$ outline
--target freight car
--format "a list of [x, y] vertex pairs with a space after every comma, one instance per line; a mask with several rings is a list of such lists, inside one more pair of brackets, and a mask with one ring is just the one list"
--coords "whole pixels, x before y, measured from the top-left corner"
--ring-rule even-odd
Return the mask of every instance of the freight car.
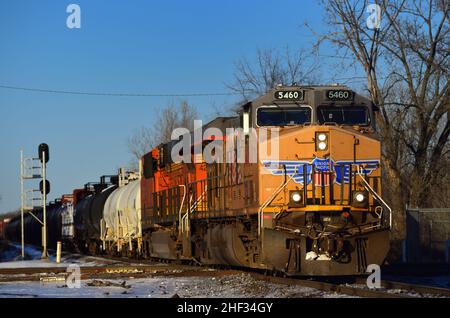
[[[40, 222], [43, 218], [43, 212], [42, 208], [36, 208], [31, 211], [24, 214], [24, 239], [26, 244], [41, 246], [42, 240], [42, 225]], [[47, 219], [47, 243], [50, 248], [56, 248], [57, 241], [61, 241], [61, 217], [60, 213], [61, 205], [61, 200], [55, 200], [47, 205], [46, 211]], [[6, 237], [9, 241], [16, 242], [21, 242], [21, 215], [19, 213], [6, 225]]]
[[[46, 208], [47, 220], [47, 242], [50, 249], [55, 248], [58, 241], [62, 241], [66, 250], [94, 254], [100, 253], [101, 242], [100, 237], [100, 222], [103, 218], [103, 210], [107, 199], [114, 191], [118, 185], [118, 177], [115, 175], [111, 176], [102, 176], [99, 182], [85, 184], [84, 189], [75, 189], [71, 195], [63, 195], [61, 198], [49, 203]], [[42, 208], [38, 207], [28, 213], [24, 214], [24, 235], [25, 243], [36, 246], [40, 246], [42, 241], [42, 224], [37, 220], [42, 220]], [[20, 214], [13, 218], [6, 228], [6, 236], [9, 241], [16, 242], [21, 242], [21, 218]]]
[[100, 237], [100, 231], [101, 221], [103, 217], [103, 210], [107, 199], [118, 186], [118, 178], [115, 174], [114, 176], [102, 176], [99, 183], [89, 183], [85, 185], [84, 190], [78, 193], [78, 197], [83, 199], [78, 200], [74, 209], [73, 219], [74, 231], [74, 241], [73, 245], [77, 247], [81, 252], [85, 253], [96, 254], [100, 253], [101, 242]]
[[47, 243], [50, 249], [56, 249], [57, 243], [59, 241], [61, 241], [62, 235], [61, 236], [62, 219], [61, 217], [62, 203], [61, 199], [57, 199], [49, 204], [46, 212], [47, 216]]
[[[390, 210], [380, 196], [381, 190], [380, 142], [376, 131], [374, 114], [377, 110], [369, 100], [342, 86], [280, 86], [261, 97], [242, 106], [238, 117], [217, 119], [203, 127], [202, 134], [211, 126], [223, 133], [222, 149], [231, 144], [236, 149], [240, 140], [245, 146], [244, 162], [237, 162], [238, 151], [224, 152], [221, 162], [182, 163], [172, 161], [173, 142], [161, 145], [143, 157], [143, 177], [141, 181], [142, 209], [143, 252], [147, 256], [172, 259], [193, 259], [204, 264], [224, 264], [285, 272], [292, 275], [351, 275], [364, 273], [369, 264], [381, 264], [388, 253], [390, 229]], [[278, 155], [275, 159], [260, 153], [260, 148], [276, 142], [272, 131], [277, 131]], [[202, 139], [201, 153], [193, 151], [190, 158], [201, 159], [209, 144], [218, 140], [217, 135]], [[242, 128], [230, 136], [225, 134], [229, 128]], [[251, 140], [257, 137], [256, 150], [251, 148]], [[250, 162], [249, 158], [256, 153], [257, 162]], [[268, 138], [258, 139], [268, 129]]]
[[103, 217], [101, 221], [101, 231], [102, 249], [110, 254], [117, 254], [126, 255], [132, 257], [140, 255], [142, 250], [141, 210], [140, 181], [140, 174], [132, 172], [126, 172], [122, 169], [119, 170], [119, 181], [118, 188], [113, 191], [106, 201], [103, 211]]

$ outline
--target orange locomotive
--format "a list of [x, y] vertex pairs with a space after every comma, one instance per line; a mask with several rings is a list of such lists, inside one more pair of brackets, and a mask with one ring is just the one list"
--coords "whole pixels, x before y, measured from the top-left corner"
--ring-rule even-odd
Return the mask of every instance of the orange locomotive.
[[[369, 264], [382, 264], [389, 248], [391, 211], [380, 196], [381, 191], [380, 142], [375, 131], [374, 107], [371, 101], [355, 93], [345, 86], [280, 86], [261, 97], [242, 106], [238, 117], [220, 117], [201, 128], [202, 136], [200, 148], [194, 141], [191, 153], [186, 155], [197, 162], [174, 162], [171, 155], [178, 140], [158, 146], [142, 158], [143, 174], [141, 181], [142, 215], [142, 251], [146, 256], [168, 259], [189, 259], [206, 264], [224, 264], [278, 271], [291, 275], [352, 275], [364, 273]], [[214, 160], [206, 159], [206, 150], [213, 154]], [[215, 134], [207, 133], [209, 128], [215, 128]], [[211, 145], [222, 145], [222, 152]]]

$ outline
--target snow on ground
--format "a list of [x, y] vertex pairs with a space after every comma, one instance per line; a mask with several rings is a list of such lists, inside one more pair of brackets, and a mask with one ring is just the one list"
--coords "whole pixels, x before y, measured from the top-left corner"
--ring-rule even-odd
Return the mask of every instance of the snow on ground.
[[106, 297], [117, 298], [168, 298], [172, 297], [191, 298], [281, 298], [322, 298], [347, 297], [347, 296], [306, 287], [275, 284], [256, 280], [247, 274], [241, 274], [221, 277], [158, 277], [121, 280], [90, 279], [81, 282], [81, 288], [75, 289], [68, 288], [64, 282], [45, 283], [41, 282], [14, 282], [0, 283], [0, 298], [17, 297], [62, 298], [102, 298]]
[[32, 246], [25, 246], [25, 260], [21, 260], [21, 245], [17, 244], [11, 243], [6, 250], [3, 251], [0, 256], [0, 268], [37, 268], [60, 267], [66, 267], [70, 264], [77, 264], [84, 267], [99, 266], [116, 263], [117, 262], [99, 257], [88, 256], [73, 254], [63, 254], [61, 258], [61, 263], [56, 263], [56, 257], [50, 253], [49, 259], [41, 261], [42, 251]]
[[[9, 262], [16, 261], [20, 259], [21, 259], [21, 245], [19, 244], [12, 243], [8, 243], [4, 245], [6, 246], [2, 246], [3, 248], [0, 253], [0, 264], [4, 262]], [[33, 260], [40, 259], [42, 253], [43, 252], [34, 247], [26, 245], [25, 248], [25, 259], [28, 260]]]

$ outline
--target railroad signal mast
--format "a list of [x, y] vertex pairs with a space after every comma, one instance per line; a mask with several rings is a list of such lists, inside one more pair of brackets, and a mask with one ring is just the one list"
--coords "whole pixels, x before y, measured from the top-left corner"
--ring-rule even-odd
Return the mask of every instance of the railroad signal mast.
[[[21, 233], [22, 259], [25, 259], [25, 250], [24, 245], [25, 241], [24, 232], [24, 214], [28, 213], [38, 221], [42, 226], [42, 245], [43, 249], [42, 254], [42, 258], [44, 259], [48, 258], [47, 247], [46, 200], [47, 202], [47, 196], [50, 191], [50, 183], [46, 177], [46, 165], [49, 160], [49, 148], [47, 144], [43, 143], [38, 146], [38, 157], [24, 157], [22, 149], [20, 152], [20, 158], [21, 162], [20, 167], [21, 201]], [[39, 189], [31, 188], [25, 188], [25, 182], [31, 180], [35, 180], [40, 178]], [[31, 212], [37, 207], [42, 207], [42, 220]]]

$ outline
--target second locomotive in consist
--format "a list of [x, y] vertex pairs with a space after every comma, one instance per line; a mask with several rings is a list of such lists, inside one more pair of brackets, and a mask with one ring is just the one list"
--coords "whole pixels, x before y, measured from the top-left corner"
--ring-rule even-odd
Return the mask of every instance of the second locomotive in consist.
[[[368, 264], [382, 264], [388, 252], [391, 221], [391, 211], [381, 198], [381, 148], [375, 125], [374, 113], [375, 109], [371, 101], [343, 86], [280, 86], [264, 95], [241, 106], [239, 116], [217, 118], [200, 129], [201, 140], [194, 140], [191, 147], [180, 149], [176, 148], [182, 138], [191, 138], [191, 134], [183, 135], [177, 140], [160, 145], [142, 157], [139, 173], [119, 172], [118, 176], [102, 177], [100, 183], [88, 184], [59, 200], [51, 213], [57, 233], [52, 241], [62, 237], [66, 245], [93, 254], [103, 253], [176, 260], [191, 260], [205, 264], [220, 264], [279, 271], [291, 275], [355, 275], [365, 273]], [[7, 233], [10, 240], [18, 240], [20, 222], [16, 219], [8, 224]], [[41, 230], [34, 231], [30, 228], [25, 236], [30, 243], [40, 241], [27, 236], [29, 232], [37, 237]], [[28, 217], [26, 227], [39, 225]], [[190, 160], [174, 160], [174, 153]], [[211, 161], [203, 155], [208, 152], [215, 158]]]

